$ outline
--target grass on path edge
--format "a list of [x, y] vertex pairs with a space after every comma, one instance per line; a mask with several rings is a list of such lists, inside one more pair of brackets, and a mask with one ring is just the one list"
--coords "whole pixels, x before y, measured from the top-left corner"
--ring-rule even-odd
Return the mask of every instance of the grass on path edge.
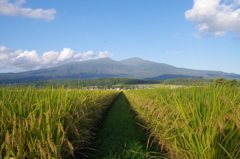
[[148, 151], [147, 148], [148, 135], [144, 131], [142, 127], [138, 123], [140, 122], [137, 118], [135, 113], [131, 108], [123, 92], [122, 92], [109, 109], [105, 117], [104, 117], [102, 125], [101, 125], [96, 137], [96, 141], [92, 148], [96, 150], [94, 156], [97, 159], [133, 159], [156, 158], [164, 158], [164, 156], [154, 150], [156, 150], [156, 148], [151, 147]]

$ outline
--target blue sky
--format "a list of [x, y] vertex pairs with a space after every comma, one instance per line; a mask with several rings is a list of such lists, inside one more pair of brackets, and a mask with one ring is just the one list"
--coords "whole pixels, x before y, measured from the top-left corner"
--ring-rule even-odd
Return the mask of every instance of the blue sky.
[[240, 0], [143, 0], [74, 0], [70, 1], [62, 0], [0, 0], [0, 73], [7, 72], [18, 72], [57, 66], [68, 62], [85, 60], [106, 57], [110, 57], [114, 60], [118, 61], [132, 57], [139, 57], [143, 59], [161, 63], [165, 63], [178, 67], [205, 70], [214, 70], [240, 74], [239, 62], [240, 56]]

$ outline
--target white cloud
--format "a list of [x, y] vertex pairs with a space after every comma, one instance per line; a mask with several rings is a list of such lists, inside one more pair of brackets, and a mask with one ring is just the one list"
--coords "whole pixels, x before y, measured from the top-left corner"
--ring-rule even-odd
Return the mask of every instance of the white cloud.
[[113, 55], [107, 51], [103, 51], [105, 52], [99, 52], [99, 58], [110, 57], [114, 56]]
[[75, 60], [76, 59], [80, 59], [79, 58], [81, 59], [87, 57], [95, 56], [96, 55], [92, 52], [94, 51], [88, 51], [84, 53], [79, 53], [74, 55]]
[[[74, 51], [70, 48], [63, 48], [63, 49], [60, 53], [55, 51], [50, 51], [46, 52], [41, 56], [39, 56], [36, 50], [28, 51], [29, 50], [22, 51], [24, 50], [15, 50], [8, 48], [4, 46], [0, 46], [0, 72], [4, 70], [10, 70], [10, 72], [16, 72], [32, 70], [51, 67], [61, 65], [68, 62], [78, 61], [86, 59], [90, 59], [95, 55], [93, 51], [89, 51], [82, 53], [74, 53]], [[113, 55], [106, 51], [103, 52], [99, 52], [99, 54], [97, 58], [107, 57], [111, 57]]]
[[5, 54], [1, 54], [0, 56], [0, 60], [4, 60], [8, 59], [8, 56]]
[[232, 31], [236, 33], [240, 33], [240, 0], [194, 0], [194, 3], [193, 8], [185, 12], [185, 18], [188, 20], [192, 21], [197, 24], [196, 25], [199, 32], [198, 34], [194, 34], [195, 36], [200, 37], [220, 36], [224, 36], [226, 31]]
[[41, 58], [43, 64], [56, 63], [57, 63], [56, 60], [58, 59], [59, 53], [54, 51], [49, 51], [45, 53], [44, 53], [42, 57]]
[[64, 61], [69, 59], [73, 57], [74, 55], [74, 51], [72, 49], [68, 48], [64, 48], [63, 51], [62, 50], [57, 60], [58, 61]]
[[25, 51], [18, 55], [16, 58], [10, 59], [10, 64], [11, 64], [20, 68], [31, 68], [36, 66], [36, 64], [40, 63], [38, 54], [37, 54], [35, 50], [31, 51]]
[[10, 3], [9, 0], [0, 0], [0, 14], [4, 15], [13, 16], [18, 16], [34, 18], [40, 19], [53, 20], [54, 18], [55, 13], [56, 15], [56, 10], [54, 9], [49, 9], [45, 10], [40, 8], [36, 9], [26, 8], [22, 8], [21, 5], [27, 2], [24, 0], [18, 0], [14, 3]]

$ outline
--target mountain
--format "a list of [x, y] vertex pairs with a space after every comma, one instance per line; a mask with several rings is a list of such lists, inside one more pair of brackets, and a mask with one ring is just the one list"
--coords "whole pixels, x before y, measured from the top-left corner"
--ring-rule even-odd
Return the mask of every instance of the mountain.
[[16, 73], [0, 73], [0, 83], [10, 83], [31, 82], [43, 80], [54, 79], [58, 78], [65, 79], [85, 79], [108, 78], [114, 77], [125, 78], [134, 78], [148, 80], [163, 80], [173, 78], [213, 78], [215, 77], [240, 79], [240, 75], [238, 74], [221, 72], [221, 71], [196, 70], [192, 69], [180, 68], [173, 66], [167, 64], [154, 62], [145, 60], [135, 57], [136, 58], [131, 58], [120, 61], [115, 61], [109, 58], [101, 58], [92, 60], [73, 62], [59, 66], [50, 68], [43, 69], [24, 72]]

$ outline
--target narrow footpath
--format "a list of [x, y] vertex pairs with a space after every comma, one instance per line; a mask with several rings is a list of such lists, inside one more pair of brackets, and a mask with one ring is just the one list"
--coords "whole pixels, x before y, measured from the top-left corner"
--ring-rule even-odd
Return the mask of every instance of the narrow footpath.
[[162, 158], [162, 156], [154, 151], [153, 149], [147, 151], [147, 144], [148, 136], [144, 132], [142, 127], [138, 125], [139, 121], [137, 120], [136, 115], [131, 109], [127, 100], [125, 97], [124, 93], [121, 93], [111, 107], [107, 113], [99, 130], [96, 138], [96, 142], [93, 147], [95, 150], [95, 159], [134, 159], [157, 158]]

